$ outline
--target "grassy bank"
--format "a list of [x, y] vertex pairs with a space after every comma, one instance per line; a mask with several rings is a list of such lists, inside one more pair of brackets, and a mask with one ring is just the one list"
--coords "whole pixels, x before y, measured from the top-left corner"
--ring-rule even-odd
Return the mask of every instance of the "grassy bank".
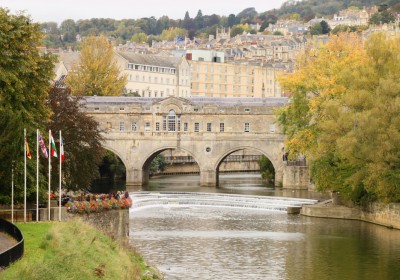
[[146, 275], [151, 275], [148, 268], [140, 257], [128, 248], [124, 248], [118, 243], [102, 233], [95, 228], [79, 220], [72, 220], [67, 222], [39, 223], [22, 223], [17, 225], [21, 230], [25, 239], [25, 253], [23, 258], [9, 267], [4, 271], [0, 273], [0, 279], [30, 279], [34, 280], [53, 279], [140, 279], [154, 279]]

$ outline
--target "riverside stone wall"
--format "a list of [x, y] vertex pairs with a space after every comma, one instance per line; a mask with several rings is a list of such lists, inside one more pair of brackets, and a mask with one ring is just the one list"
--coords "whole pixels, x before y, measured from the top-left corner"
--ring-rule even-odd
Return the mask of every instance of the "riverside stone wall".
[[303, 206], [301, 213], [302, 215], [314, 217], [328, 218], [347, 219], [360, 220], [384, 226], [391, 228], [400, 229], [400, 203], [383, 204], [381, 203], [372, 203], [362, 210], [356, 207], [347, 207], [342, 205], [324, 204], [320, 204]]
[[377, 203], [371, 203], [365, 211], [361, 211], [360, 215], [361, 220], [367, 221], [373, 223], [395, 228], [400, 230], [400, 203], [383, 204]]
[[75, 218], [80, 218], [94, 226], [106, 234], [114, 239], [118, 239], [125, 238], [129, 235], [129, 209], [123, 209], [119, 210], [110, 210], [97, 213], [83, 214], [74, 214], [68, 213], [68, 219]]

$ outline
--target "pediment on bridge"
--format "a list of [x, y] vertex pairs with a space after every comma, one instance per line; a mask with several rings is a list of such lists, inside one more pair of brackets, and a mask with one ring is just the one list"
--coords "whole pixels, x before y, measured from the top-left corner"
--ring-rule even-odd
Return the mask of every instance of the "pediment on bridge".
[[185, 111], [185, 107], [193, 105], [192, 104], [189, 100], [179, 97], [171, 96], [164, 99], [157, 101], [153, 103], [153, 107], [159, 105], [160, 107], [160, 111], [165, 113], [169, 112], [170, 109], [174, 110], [177, 114], [181, 113]]

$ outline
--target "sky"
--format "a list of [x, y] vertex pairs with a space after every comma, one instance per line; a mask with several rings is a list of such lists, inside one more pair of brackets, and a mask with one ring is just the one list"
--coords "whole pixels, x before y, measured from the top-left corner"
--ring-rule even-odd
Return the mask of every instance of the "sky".
[[227, 16], [232, 13], [236, 15], [246, 8], [254, 7], [258, 13], [264, 12], [275, 8], [279, 8], [286, 0], [205, 0], [198, 1], [178, 0], [144, 0], [140, 1], [136, 0], [72, 0], [0, 0], [0, 7], [7, 8], [14, 14], [18, 11], [24, 10], [26, 15], [30, 15], [34, 22], [44, 22], [53, 21], [59, 23], [67, 19], [72, 19], [76, 21], [80, 19], [103, 18], [110, 18], [118, 20], [126, 18], [135, 19], [154, 16], [157, 19], [165, 15], [172, 19], [183, 19], [187, 10], [192, 19], [196, 16], [199, 9], [201, 10], [203, 15], [207, 15], [216, 14], [222, 16]]

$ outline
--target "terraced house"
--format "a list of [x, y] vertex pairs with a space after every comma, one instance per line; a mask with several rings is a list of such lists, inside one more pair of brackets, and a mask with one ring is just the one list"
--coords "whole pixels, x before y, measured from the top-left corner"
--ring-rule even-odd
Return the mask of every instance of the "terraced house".
[[138, 96], [145, 97], [159, 97], [161, 98], [170, 96], [183, 97], [187, 97], [191, 96], [190, 79], [190, 70], [189, 65], [185, 57], [172, 57], [152, 55], [146, 55], [129, 52], [116, 52], [117, 61], [121, 69], [121, 73], [127, 75], [127, 80], [126, 89], [127, 93], [133, 93]]

